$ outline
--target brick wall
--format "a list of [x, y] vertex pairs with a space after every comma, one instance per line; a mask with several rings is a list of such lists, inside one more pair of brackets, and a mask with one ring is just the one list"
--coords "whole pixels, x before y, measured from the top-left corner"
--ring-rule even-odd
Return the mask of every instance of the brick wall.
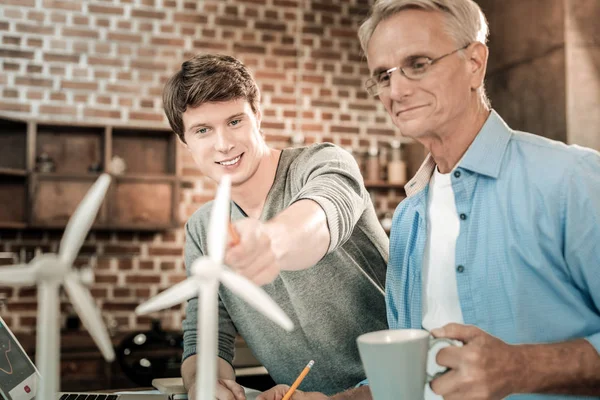
[[[370, 0], [72, 0], [3, 0], [0, 6], [0, 110], [3, 115], [46, 120], [129, 124], [136, 126], [166, 124], [160, 98], [164, 82], [188, 57], [201, 52], [222, 52], [238, 57], [252, 69], [262, 91], [263, 127], [270, 144], [277, 147], [289, 146], [294, 133], [302, 132], [306, 142], [329, 141], [364, 151], [373, 140], [384, 146], [396, 135], [382, 106], [367, 96], [362, 87], [367, 71], [356, 35], [357, 27], [367, 14]], [[93, 264], [96, 278], [91, 290], [113, 330], [124, 331], [148, 328], [149, 318], [137, 318], [132, 312], [139, 302], [183, 279], [186, 275], [182, 259], [183, 233], [181, 229], [156, 233], [126, 232], [97, 232], [90, 234], [77, 261], [79, 265]], [[16, 231], [0, 231], [0, 251], [9, 253], [3, 264], [30, 260], [37, 252], [56, 251], [62, 231]], [[0, 288], [3, 304], [0, 314], [16, 332], [31, 332], [35, 327], [36, 303], [35, 288]], [[182, 222], [204, 202], [213, 197], [215, 185], [197, 173], [192, 160], [184, 150], [182, 156], [182, 174], [192, 180], [181, 190], [180, 217]], [[375, 194], [378, 211], [393, 210], [400, 198], [398, 193], [379, 190]], [[167, 328], [180, 329], [183, 306], [157, 314]], [[71, 312], [65, 297], [63, 319]]]

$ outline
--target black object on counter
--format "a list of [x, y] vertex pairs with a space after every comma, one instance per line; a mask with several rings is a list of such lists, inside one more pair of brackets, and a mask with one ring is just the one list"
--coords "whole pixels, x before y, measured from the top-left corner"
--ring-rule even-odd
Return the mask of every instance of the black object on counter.
[[150, 387], [153, 379], [160, 378], [179, 377], [183, 346], [183, 334], [176, 332], [165, 331], [161, 328], [160, 321], [154, 319], [151, 330], [144, 332], [135, 332], [125, 337], [118, 346], [116, 353], [117, 360], [126, 376], [139, 386]]

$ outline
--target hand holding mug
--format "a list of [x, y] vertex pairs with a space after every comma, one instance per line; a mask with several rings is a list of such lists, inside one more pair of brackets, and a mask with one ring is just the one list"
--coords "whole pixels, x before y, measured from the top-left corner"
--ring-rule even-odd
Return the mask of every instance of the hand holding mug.
[[448, 324], [441, 328], [431, 330], [433, 337], [459, 340], [465, 344], [461, 347], [450, 347], [441, 349], [437, 354], [436, 360], [439, 365], [451, 369], [446, 373], [432, 380], [430, 386], [434, 393], [443, 396], [445, 400], [502, 399], [511, 394], [517, 392], [521, 381], [527, 378], [524, 371], [525, 361], [523, 355], [519, 350], [518, 346], [510, 345], [478, 328], [473, 326], [457, 324]]

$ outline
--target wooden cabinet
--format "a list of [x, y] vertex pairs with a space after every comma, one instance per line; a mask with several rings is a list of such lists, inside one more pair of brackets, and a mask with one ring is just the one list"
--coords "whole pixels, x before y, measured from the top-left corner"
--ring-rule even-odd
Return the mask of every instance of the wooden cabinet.
[[124, 167], [124, 171], [113, 178], [109, 191], [94, 225], [95, 229], [160, 230], [178, 226], [176, 209], [180, 182], [178, 175], [176, 136], [168, 129], [156, 129], [24, 121], [0, 118], [0, 219], [0, 228], [63, 228], [82, 198], [101, 173], [111, 171], [109, 166], [115, 158]]
[[0, 172], [5, 173], [19, 173], [23, 172], [28, 168], [27, 163], [27, 123], [17, 121], [5, 120], [0, 120]]
[[25, 226], [27, 219], [27, 184], [28, 180], [27, 173], [29, 167], [27, 161], [27, 143], [28, 123], [9, 120], [0, 120], [0, 206], [0, 223], [3, 227], [20, 228]]
[[157, 229], [174, 225], [179, 183], [178, 179], [174, 177], [158, 177], [126, 176], [124, 177], [117, 177], [108, 196], [109, 202], [109, 208], [107, 224], [116, 228]]

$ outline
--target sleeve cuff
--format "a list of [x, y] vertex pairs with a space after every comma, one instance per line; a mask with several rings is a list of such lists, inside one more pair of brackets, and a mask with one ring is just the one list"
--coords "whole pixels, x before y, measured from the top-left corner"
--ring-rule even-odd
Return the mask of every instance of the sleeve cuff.
[[303, 196], [299, 198], [298, 197], [297, 201], [306, 199], [311, 200], [315, 202], [322, 208], [325, 213], [330, 235], [330, 241], [327, 253], [329, 253], [337, 247], [339, 243], [339, 225], [338, 212], [335, 206], [331, 201], [324, 197], [320, 196]]
[[[196, 354], [196, 348], [195, 346], [193, 347], [189, 347], [184, 350], [182, 357], [182, 364], [185, 359], [186, 359]], [[231, 365], [234, 370], [236, 369], [233, 366], [232, 362], [228, 354], [224, 352], [220, 351], [219, 350], [217, 356], [222, 359], [224, 360]]]
[[593, 335], [586, 337], [585, 339], [595, 348], [599, 355], [600, 355], [600, 332]]
[[182, 363], [188, 358], [196, 354], [196, 346], [184, 346], [184, 350], [182, 356]]

